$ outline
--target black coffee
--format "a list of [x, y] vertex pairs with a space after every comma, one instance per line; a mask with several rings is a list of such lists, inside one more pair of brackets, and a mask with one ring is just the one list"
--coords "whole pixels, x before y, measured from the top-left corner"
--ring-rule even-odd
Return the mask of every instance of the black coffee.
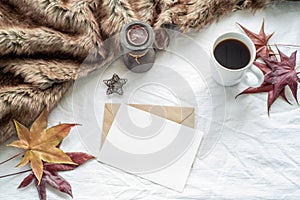
[[222, 41], [218, 44], [217, 45], [214, 50], [214, 55], [217, 61], [223, 66], [229, 69], [240, 69], [244, 67], [249, 63], [250, 59], [250, 52], [248, 48], [245, 44], [238, 40], [234, 39], [227, 39]]

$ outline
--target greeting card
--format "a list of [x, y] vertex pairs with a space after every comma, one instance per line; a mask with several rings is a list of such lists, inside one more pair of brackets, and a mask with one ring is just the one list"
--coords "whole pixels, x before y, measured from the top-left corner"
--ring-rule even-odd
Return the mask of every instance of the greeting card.
[[126, 105], [122, 104], [118, 110], [99, 155], [98, 160], [104, 163], [122, 170], [136, 175], [180, 192], [183, 190], [193, 162], [203, 135], [201, 132], [197, 132], [191, 128], [167, 119], [139, 109]]

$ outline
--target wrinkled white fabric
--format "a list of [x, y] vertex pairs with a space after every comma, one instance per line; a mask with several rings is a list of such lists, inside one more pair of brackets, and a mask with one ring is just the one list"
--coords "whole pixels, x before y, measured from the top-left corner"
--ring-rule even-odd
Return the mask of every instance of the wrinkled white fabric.
[[[199, 200], [214, 199], [238, 199], [242, 200], [255, 199], [300, 199], [300, 109], [288, 89], [287, 95], [293, 105], [288, 104], [280, 98], [271, 107], [270, 118], [267, 114], [267, 93], [240, 96], [235, 100], [236, 95], [247, 87], [242, 83], [233, 87], [224, 88], [216, 84], [211, 78], [209, 68], [209, 55], [214, 39], [222, 33], [230, 31], [242, 31], [235, 25], [238, 22], [254, 32], [259, 32], [262, 21], [264, 20], [266, 33], [276, 32], [271, 39], [270, 44], [300, 44], [300, 3], [282, 3], [254, 13], [248, 11], [236, 12], [225, 17], [197, 33], [190, 34], [188, 37], [172, 31], [170, 45], [167, 51], [158, 53], [156, 63], [149, 72], [141, 74], [129, 73], [120, 59], [107, 68], [95, 72], [89, 76], [76, 82], [74, 86], [67, 94], [52, 113], [49, 120], [49, 126], [64, 122], [75, 122], [83, 125], [72, 130], [70, 134], [64, 141], [61, 147], [65, 152], [80, 151], [95, 154], [100, 147], [103, 106], [105, 102], [124, 103], [136, 103], [185, 106], [192, 106], [196, 108], [196, 128], [205, 132], [205, 136], [197, 156], [183, 193], [178, 193], [135, 176], [107, 166], [93, 160], [72, 171], [59, 173], [72, 185], [74, 200], [121, 199], [195, 199]], [[27, 200], [38, 199], [38, 194], [33, 184], [19, 191], [17, 187], [27, 173], [17, 176], [0, 179], [0, 199], [12, 200], [19, 199]], [[124, 95], [105, 96], [106, 88], [102, 81], [110, 77], [114, 72], [128, 79], [128, 83], [124, 87]], [[27, 169], [13, 167], [21, 160], [19, 158], [0, 166], [0, 175]], [[17, 149], [2, 145], [0, 149], [0, 161], [5, 159], [17, 153]], [[72, 199], [65, 194], [47, 187], [48, 199]], [[288, 55], [296, 49], [277, 45], [281, 50]], [[300, 56], [298, 52], [297, 57], [297, 67], [300, 63]]]

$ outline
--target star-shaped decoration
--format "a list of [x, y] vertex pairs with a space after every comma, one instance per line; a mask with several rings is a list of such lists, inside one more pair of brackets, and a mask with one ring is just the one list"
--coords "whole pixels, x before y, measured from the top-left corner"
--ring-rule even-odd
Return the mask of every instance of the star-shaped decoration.
[[120, 95], [123, 95], [123, 88], [122, 90], [123, 85], [127, 83], [127, 79], [123, 79], [118, 76], [117, 74], [113, 74], [113, 77], [112, 78], [107, 80], [103, 80], [103, 81], [108, 87], [107, 91], [106, 92], [107, 95], [109, 95], [113, 93], [116, 93]]

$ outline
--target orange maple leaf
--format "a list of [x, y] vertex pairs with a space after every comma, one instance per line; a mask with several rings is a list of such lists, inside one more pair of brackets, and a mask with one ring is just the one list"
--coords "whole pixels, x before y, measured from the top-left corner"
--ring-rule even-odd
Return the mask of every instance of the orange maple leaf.
[[14, 122], [18, 136], [19, 140], [14, 141], [7, 146], [11, 146], [24, 149], [25, 149], [25, 153], [23, 158], [17, 166], [20, 167], [26, 165], [29, 161], [33, 172], [40, 184], [40, 182], [43, 175], [43, 162], [65, 164], [72, 164], [76, 165], [69, 156], [57, 147], [60, 143], [69, 133], [72, 127], [78, 124], [60, 124], [47, 129], [48, 111], [45, 109], [37, 118], [33, 123], [30, 130], [16, 120]]

